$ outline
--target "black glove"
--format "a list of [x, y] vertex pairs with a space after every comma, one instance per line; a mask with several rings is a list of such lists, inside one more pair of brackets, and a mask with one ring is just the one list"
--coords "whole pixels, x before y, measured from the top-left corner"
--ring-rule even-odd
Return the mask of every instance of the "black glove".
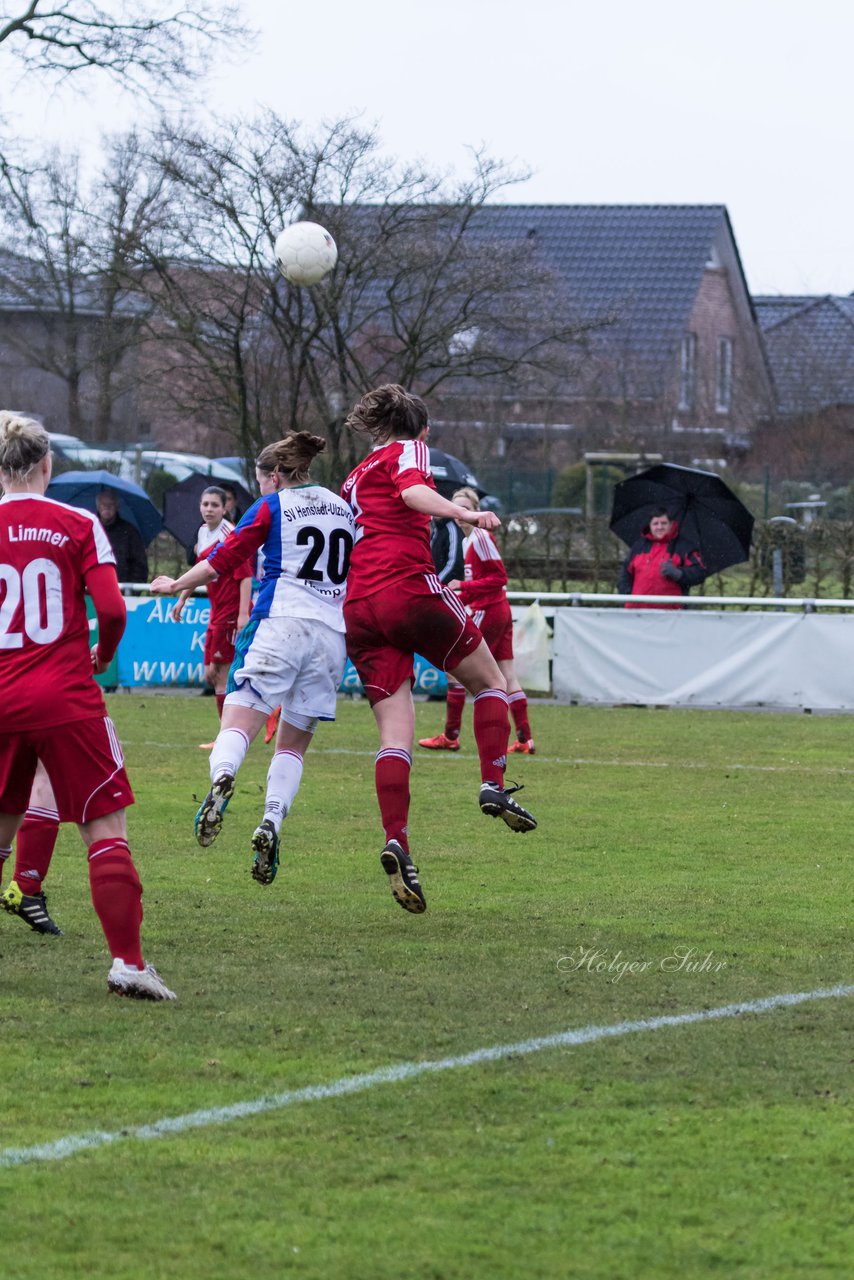
[[678, 583], [683, 579], [683, 570], [674, 564], [672, 560], [666, 560], [660, 570], [662, 576]]

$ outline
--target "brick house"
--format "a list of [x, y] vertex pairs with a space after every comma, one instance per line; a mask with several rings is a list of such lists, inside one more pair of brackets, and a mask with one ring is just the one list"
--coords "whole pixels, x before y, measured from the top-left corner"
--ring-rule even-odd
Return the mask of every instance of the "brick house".
[[[491, 409], [498, 452], [511, 446], [521, 464], [538, 456], [544, 431], [550, 435], [552, 465], [579, 458], [584, 450], [628, 447], [664, 452], [672, 459], [687, 462], [738, 456], [748, 448], [758, 425], [774, 411], [773, 387], [760, 331], [725, 206], [506, 206], [484, 206], [474, 223], [483, 235], [529, 240], [560, 275], [579, 322], [594, 325], [580, 350], [567, 351], [565, 374], [547, 395], [512, 392]], [[459, 434], [471, 416], [462, 396], [443, 395], [442, 413], [449, 434]]]

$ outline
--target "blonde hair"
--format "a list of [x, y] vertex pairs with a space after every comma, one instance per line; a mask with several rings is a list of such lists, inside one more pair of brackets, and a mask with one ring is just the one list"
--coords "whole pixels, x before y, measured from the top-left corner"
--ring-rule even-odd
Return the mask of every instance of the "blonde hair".
[[309, 478], [309, 468], [315, 456], [326, 449], [326, 439], [307, 432], [290, 432], [282, 439], [264, 447], [255, 460], [256, 466], [261, 470], [270, 474], [277, 472], [298, 483], [306, 482]]
[[345, 424], [348, 428], [368, 435], [377, 443], [385, 443], [395, 439], [416, 439], [428, 424], [428, 412], [424, 401], [398, 384], [384, 384], [364, 394], [348, 416]]
[[475, 490], [468, 486], [463, 486], [455, 491], [452, 496], [452, 502], [458, 502], [460, 498], [466, 498], [472, 505], [472, 511], [480, 511], [480, 501], [478, 495]]
[[50, 440], [47, 432], [39, 422], [7, 411], [0, 411], [0, 470], [15, 482], [24, 482], [34, 469], [50, 451]]

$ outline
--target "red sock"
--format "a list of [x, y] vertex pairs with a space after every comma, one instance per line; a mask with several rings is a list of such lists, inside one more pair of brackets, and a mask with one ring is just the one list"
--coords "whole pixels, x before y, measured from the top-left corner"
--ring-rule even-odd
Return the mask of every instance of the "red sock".
[[410, 801], [409, 777], [411, 768], [411, 756], [407, 751], [397, 748], [384, 748], [376, 755], [375, 782], [382, 823], [386, 840], [396, 839], [408, 854], [408, 816]]
[[497, 689], [486, 689], [474, 697], [473, 720], [474, 734], [479, 755], [482, 781], [495, 783], [503, 787], [509, 731], [509, 722], [507, 694]]
[[528, 705], [525, 693], [520, 690], [508, 696], [509, 707], [515, 727], [518, 739], [524, 742], [530, 740], [532, 736], [528, 716]]
[[218, 715], [221, 721], [222, 713], [226, 694], [215, 694], [215, 699]]
[[446, 723], [444, 732], [447, 737], [455, 740], [459, 738], [463, 711], [466, 698], [466, 689], [462, 685], [449, 683], [447, 693]]
[[16, 838], [16, 853], [13, 878], [27, 895], [36, 895], [41, 892], [42, 882], [48, 872], [59, 830], [58, 814], [48, 810], [28, 810]]
[[89, 872], [92, 900], [102, 926], [111, 955], [139, 968], [143, 967], [140, 937], [140, 927], [143, 913], [141, 901], [142, 887], [126, 841], [118, 837], [94, 841], [89, 850]]

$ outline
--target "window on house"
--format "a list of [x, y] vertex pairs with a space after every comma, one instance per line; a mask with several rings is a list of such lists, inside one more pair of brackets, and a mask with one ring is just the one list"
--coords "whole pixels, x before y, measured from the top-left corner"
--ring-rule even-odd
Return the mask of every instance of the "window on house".
[[732, 403], [733, 361], [733, 339], [724, 336], [718, 342], [716, 380], [716, 411], [720, 413], [726, 413], [730, 411]]
[[695, 333], [687, 333], [683, 336], [681, 347], [679, 409], [685, 411], [690, 411], [694, 409], [696, 390], [696, 358], [697, 338]]

